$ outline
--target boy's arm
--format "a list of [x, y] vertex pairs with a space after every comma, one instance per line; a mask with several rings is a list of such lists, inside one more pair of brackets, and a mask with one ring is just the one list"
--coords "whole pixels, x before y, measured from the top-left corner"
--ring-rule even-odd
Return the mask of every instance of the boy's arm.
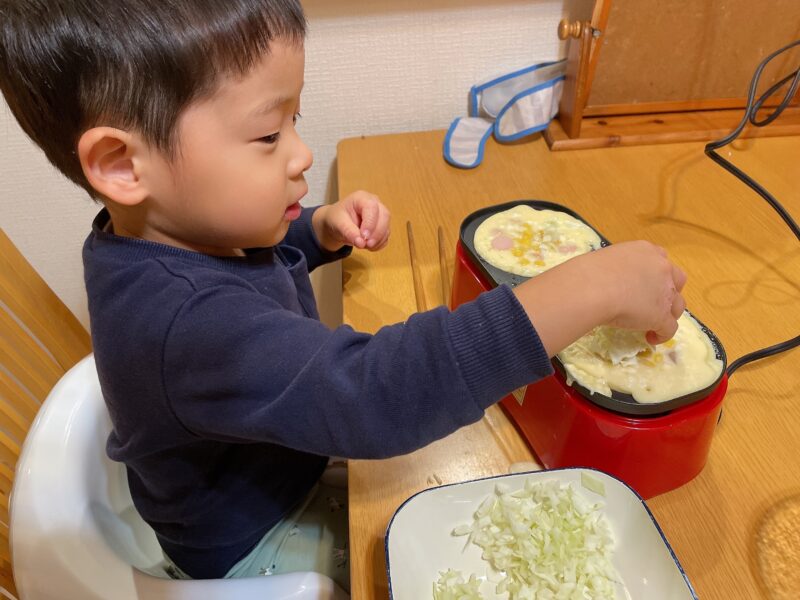
[[189, 431], [203, 437], [241, 442], [266, 441], [313, 453], [361, 458], [379, 458], [410, 452], [480, 418], [484, 409], [514, 389], [552, 373], [548, 357], [596, 325], [603, 323], [647, 331], [651, 344], [668, 339], [678, 326], [676, 321], [685, 306], [680, 293], [686, 276], [666, 259], [666, 251], [646, 242], [627, 242], [579, 256], [510, 290], [503, 285], [450, 312], [443, 307], [411, 316], [406, 323], [385, 327], [373, 336], [356, 332], [345, 326], [332, 331], [320, 323], [284, 309], [270, 299], [244, 287], [224, 286], [196, 291], [179, 310], [164, 346], [164, 386], [173, 411]]
[[315, 454], [368, 458], [379, 458], [410, 452], [479, 419], [487, 407], [516, 388], [550, 374], [552, 369], [546, 352], [522, 307], [507, 287], [498, 288], [451, 312], [442, 307], [410, 317], [406, 323], [385, 327], [374, 335], [359, 333], [346, 326], [331, 331], [319, 322], [282, 309], [267, 298], [244, 289], [234, 287], [200, 291], [184, 304], [173, 325], [165, 347], [164, 376], [167, 395], [177, 417], [197, 436], [240, 442], [268, 441]]

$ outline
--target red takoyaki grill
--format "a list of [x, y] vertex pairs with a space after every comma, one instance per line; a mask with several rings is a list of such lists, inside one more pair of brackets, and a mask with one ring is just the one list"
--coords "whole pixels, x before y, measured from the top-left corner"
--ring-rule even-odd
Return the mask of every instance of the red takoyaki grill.
[[[679, 487], [699, 474], [706, 462], [715, 428], [719, 418], [727, 385], [725, 351], [716, 336], [698, 320], [703, 330], [709, 337], [723, 368], [720, 377], [711, 385], [694, 393], [653, 404], [638, 403], [629, 395], [614, 391], [610, 396], [590, 392], [576, 383], [568, 386], [558, 357], [553, 359], [554, 375], [515, 391], [501, 401], [501, 405], [546, 468], [581, 466], [596, 468], [622, 479], [646, 499]], [[517, 285], [527, 278], [497, 269], [477, 255], [473, 241], [476, 229], [487, 217], [524, 203], [536, 209], [546, 209], [564, 212], [586, 223], [582, 218], [566, 207], [551, 202], [522, 200], [482, 209], [468, 216], [462, 223], [457, 249], [450, 307], [454, 308], [501, 284]], [[604, 245], [610, 243], [598, 232]]]

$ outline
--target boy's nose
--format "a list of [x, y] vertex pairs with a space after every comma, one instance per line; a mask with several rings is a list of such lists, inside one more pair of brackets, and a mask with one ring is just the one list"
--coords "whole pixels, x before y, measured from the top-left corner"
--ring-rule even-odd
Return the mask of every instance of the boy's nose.
[[293, 156], [289, 164], [289, 173], [290, 177], [295, 177], [301, 175], [311, 167], [313, 163], [313, 154], [309, 148], [298, 135], [296, 141], [296, 146], [293, 150]]

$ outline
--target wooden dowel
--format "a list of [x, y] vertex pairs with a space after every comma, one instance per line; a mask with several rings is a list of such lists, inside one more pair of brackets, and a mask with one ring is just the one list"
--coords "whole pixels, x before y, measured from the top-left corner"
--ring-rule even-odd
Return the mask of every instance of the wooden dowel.
[[449, 306], [451, 293], [449, 267], [448, 269], [446, 245], [443, 228], [439, 225], [437, 230], [440, 273], [443, 305]]
[[423, 284], [419, 266], [419, 261], [417, 255], [411, 223], [408, 220], [406, 225], [410, 259], [414, 288], [416, 303], [418, 312], [427, 311], [427, 303], [425, 298]]

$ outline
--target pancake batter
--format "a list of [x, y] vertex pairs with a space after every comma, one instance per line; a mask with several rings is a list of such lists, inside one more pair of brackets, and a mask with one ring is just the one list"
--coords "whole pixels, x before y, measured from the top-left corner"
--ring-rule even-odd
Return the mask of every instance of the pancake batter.
[[568, 383], [575, 381], [592, 392], [610, 396], [612, 390], [630, 394], [639, 403], [657, 403], [680, 397], [710, 386], [722, 373], [723, 363], [716, 356], [710, 339], [687, 312], [678, 319], [678, 329], [674, 337], [663, 344], [652, 346], [645, 341], [644, 332], [625, 330], [604, 326], [598, 327], [563, 350], [558, 356], [568, 375]]
[[477, 228], [474, 238], [474, 246], [479, 256], [495, 267], [514, 274], [530, 277], [536, 275], [573, 257], [601, 247], [601, 240], [597, 233], [583, 222], [563, 212], [548, 210], [538, 210], [526, 205], [518, 205], [511, 209], [495, 214], [488, 218]]

